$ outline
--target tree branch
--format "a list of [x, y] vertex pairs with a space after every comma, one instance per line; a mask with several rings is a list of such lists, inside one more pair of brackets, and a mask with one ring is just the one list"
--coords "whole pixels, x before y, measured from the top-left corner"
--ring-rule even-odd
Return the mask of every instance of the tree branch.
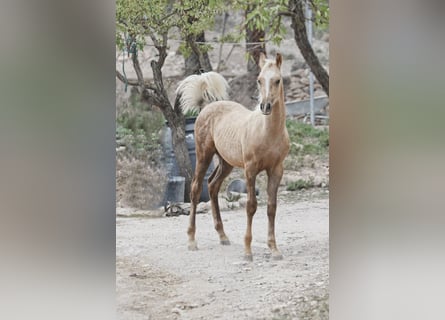
[[158, 61], [157, 61], [161, 69], [163, 67], [165, 60], [167, 56], [167, 43], [168, 39], [166, 31], [161, 34], [162, 39], [161, 43], [158, 39], [153, 31], [148, 26], [144, 26], [145, 29], [147, 33], [150, 37], [155, 47], [158, 51], [159, 55]]
[[293, 0], [289, 2], [289, 11], [291, 14], [292, 21], [291, 25], [294, 32], [294, 38], [298, 47], [306, 62], [328, 96], [329, 96], [329, 75], [326, 70], [322, 66], [309, 41], [307, 37], [306, 22], [306, 18], [305, 16], [302, 2], [299, 0]]
[[169, 110], [173, 110], [163, 83], [163, 79], [161, 69], [159, 66], [158, 62], [154, 60], [151, 61], [151, 66], [153, 73], [154, 78], [154, 82], [156, 89], [155, 91], [158, 97], [162, 103], [159, 107], [165, 111], [168, 112]]
[[126, 83], [131, 86], [139, 86], [139, 84], [138, 80], [134, 79], [129, 79], [125, 80], [125, 78], [123, 74], [121, 74], [117, 69], [116, 72], [116, 76], [121, 82]]
[[144, 90], [146, 89], [142, 70], [140, 66], [139, 60], [137, 54], [133, 54], [132, 57], [133, 66], [137, 76], [139, 86], [140, 86], [142, 90]]
[[162, 68], [164, 64], [165, 60], [167, 56], [167, 43], [168, 39], [167, 34], [166, 32], [162, 34], [162, 47], [158, 48], [158, 50], [160, 54], [158, 61], [158, 64], [160, 68]]
[[286, 11], [281, 11], [276, 14], [279, 16], [285, 16], [292, 17], [296, 15], [292, 12]]
[[[139, 86], [139, 82], [137, 79], [131, 78], [127, 78], [127, 80], [126, 81], [124, 75], [117, 70], [116, 71], [116, 76], [121, 82], [126, 83], [131, 86]], [[144, 79], [144, 84], [146, 89], [155, 91], [156, 89], [151, 81], [147, 79]]]
[[200, 65], [202, 69], [205, 65], [205, 63], [203, 55], [201, 51], [197, 45], [193, 35], [191, 35], [187, 37], [187, 42], [190, 47], [194, 53], [197, 57]]

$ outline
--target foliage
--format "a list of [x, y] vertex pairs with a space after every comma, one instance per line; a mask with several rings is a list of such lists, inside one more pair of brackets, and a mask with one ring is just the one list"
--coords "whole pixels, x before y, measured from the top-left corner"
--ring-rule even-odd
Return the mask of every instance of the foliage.
[[[153, 0], [149, 1], [141, 0], [117, 0], [116, 5], [116, 43], [119, 49], [123, 49], [125, 45], [125, 40], [126, 36], [131, 35], [135, 37], [140, 49], [146, 44], [147, 36], [149, 36], [154, 42], [163, 43], [163, 37], [169, 33], [173, 29], [179, 31], [181, 38], [187, 39], [191, 36], [195, 36], [213, 25], [215, 15], [223, 12], [225, 5], [224, 1], [188, 0], [177, 1], [167, 0]], [[201, 47], [202, 50], [208, 50], [208, 47]]]
[[195, 110], [188, 110], [185, 114], [185, 118], [190, 118], [197, 117], [199, 115], [199, 111]]
[[313, 0], [311, 1], [312, 5], [312, 8], [314, 13], [314, 23], [317, 28], [324, 30], [328, 29], [329, 25], [329, 16], [330, 12], [328, 0]]
[[165, 169], [162, 163], [163, 156], [161, 143], [159, 133], [164, 124], [164, 119], [161, 113], [157, 111], [150, 110], [148, 106], [135, 99], [131, 99], [128, 103], [118, 106], [116, 120], [116, 143], [117, 147], [116, 168], [116, 199], [120, 205], [128, 206], [141, 209], [150, 209], [159, 205], [163, 198], [166, 181], [166, 176]]
[[321, 129], [315, 128], [309, 124], [307, 124], [287, 119], [286, 125], [289, 135], [291, 143], [290, 155], [304, 155], [308, 154], [315, 155], [319, 155], [324, 154], [328, 152], [329, 142], [329, 133], [327, 129]]
[[312, 188], [316, 185], [314, 185], [314, 181], [311, 177], [309, 180], [297, 179], [299, 180], [293, 181], [288, 183], [286, 189], [288, 191], [294, 191], [303, 189], [307, 189]]
[[[263, 40], [279, 44], [285, 36], [286, 30], [281, 17], [288, 15], [293, 1], [301, 0], [275, 0], [271, 1], [261, 0], [232, 0], [228, 1], [212, 0], [184, 0], [180, 1], [166, 0], [116, 0], [116, 44], [121, 51], [126, 46], [126, 38], [130, 35], [135, 37], [138, 48], [142, 49], [145, 44], [148, 36], [161, 43], [162, 36], [173, 30], [183, 39], [188, 39], [214, 26], [215, 16], [226, 12], [229, 8], [244, 11], [248, 8], [252, 8], [239, 30], [225, 35], [219, 42], [238, 42], [244, 38], [246, 28], [265, 30], [269, 37]], [[328, 28], [329, 22], [329, 4], [327, 0], [309, 0], [313, 10], [313, 20], [316, 27], [323, 30]], [[192, 51], [187, 42], [179, 48], [186, 57]], [[212, 48], [209, 44], [198, 44], [199, 48], [204, 52]]]
[[[252, 9], [247, 16], [241, 30], [243, 32], [246, 28], [264, 30], [268, 35], [268, 39], [264, 39], [267, 41], [271, 41], [278, 45], [284, 38], [286, 30], [282, 22], [282, 17], [291, 15], [290, 8], [293, 4], [294, 1], [302, 1], [300, 0], [275, 0], [271, 1], [259, 0], [232, 0], [234, 7], [241, 10], [246, 10], [248, 7]], [[316, 27], [316, 28], [324, 30], [328, 28], [329, 22], [329, 4], [327, 0], [309, 0], [313, 11], [313, 21]]]
[[164, 124], [164, 119], [161, 113], [148, 110], [142, 103], [133, 103], [123, 108], [116, 120], [116, 142], [118, 147], [125, 147], [126, 154], [127, 154], [139, 159], [146, 159], [149, 161], [156, 163], [160, 161], [161, 147], [159, 139], [159, 132]]

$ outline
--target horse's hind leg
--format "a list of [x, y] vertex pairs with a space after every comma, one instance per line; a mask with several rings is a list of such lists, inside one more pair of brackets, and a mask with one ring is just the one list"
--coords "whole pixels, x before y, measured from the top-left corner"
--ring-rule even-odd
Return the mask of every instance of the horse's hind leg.
[[275, 220], [277, 204], [277, 193], [278, 189], [283, 173], [283, 169], [281, 165], [267, 171], [268, 177], [268, 184], [267, 188], [268, 198], [267, 210], [268, 220], [268, 246], [271, 251], [273, 259], [278, 260], [283, 259], [282, 255], [278, 249], [277, 249], [275, 237]]
[[217, 167], [209, 178], [209, 192], [211, 200], [213, 219], [215, 228], [219, 235], [220, 239], [220, 243], [223, 245], [229, 245], [230, 242], [224, 231], [223, 224], [220, 214], [218, 199], [218, 194], [222, 183], [225, 178], [229, 175], [233, 168], [224, 160], [218, 155], [219, 163]]
[[202, 187], [203, 179], [212, 159], [214, 152], [208, 152], [207, 154], [203, 154], [197, 150], [196, 164], [195, 171], [191, 186], [191, 192], [190, 196], [191, 200], [190, 219], [189, 227], [187, 232], [189, 240], [188, 243], [188, 250], [197, 250], [197, 244], [195, 240], [196, 222], [195, 215], [196, 217], [196, 208], [202, 191]]

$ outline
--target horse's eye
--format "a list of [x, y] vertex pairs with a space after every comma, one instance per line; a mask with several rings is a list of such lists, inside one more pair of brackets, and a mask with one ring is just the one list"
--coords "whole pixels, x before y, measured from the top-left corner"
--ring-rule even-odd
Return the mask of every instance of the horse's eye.
[[274, 82], [276, 83], [274, 84], [279, 85], [280, 81], [280, 79], [279, 79]]
[[260, 84], [260, 81], [261, 80], [257, 79], [257, 83]]

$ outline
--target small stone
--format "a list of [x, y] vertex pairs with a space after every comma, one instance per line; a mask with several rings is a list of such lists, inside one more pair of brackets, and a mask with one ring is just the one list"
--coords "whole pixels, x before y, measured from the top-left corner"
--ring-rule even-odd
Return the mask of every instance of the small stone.
[[176, 307], [172, 309], [171, 312], [177, 314], [181, 314], [182, 313], [181, 310]]
[[274, 307], [272, 310], [272, 312], [276, 313], [280, 312], [281, 308], [280, 310], [280, 307]]
[[244, 208], [246, 207], [247, 203], [247, 197], [243, 197], [241, 198], [240, 198], [238, 202], [239, 206], [239, 207]]
[[197, 208], [197, 212], [206, 212], [211, 210], [211, 206], [210, 201], [206, 202], [202, 202], [198, 203]]
[[323, 182], [322, 179], [323, 181], [323, 177], [319, 176], [315, 176], [313, 180], [314, 185], [317, 187], [321, 187]]
[[304, 77], [299, 80], [301, 84], [305, 85], [305, 86], [309, 85], [309, 79], [308, 79]]
[[305, 69], [303, 68], [300, 69], [296, 71], [296, 76], [300, 77], [300, 78], [305, 76]]

